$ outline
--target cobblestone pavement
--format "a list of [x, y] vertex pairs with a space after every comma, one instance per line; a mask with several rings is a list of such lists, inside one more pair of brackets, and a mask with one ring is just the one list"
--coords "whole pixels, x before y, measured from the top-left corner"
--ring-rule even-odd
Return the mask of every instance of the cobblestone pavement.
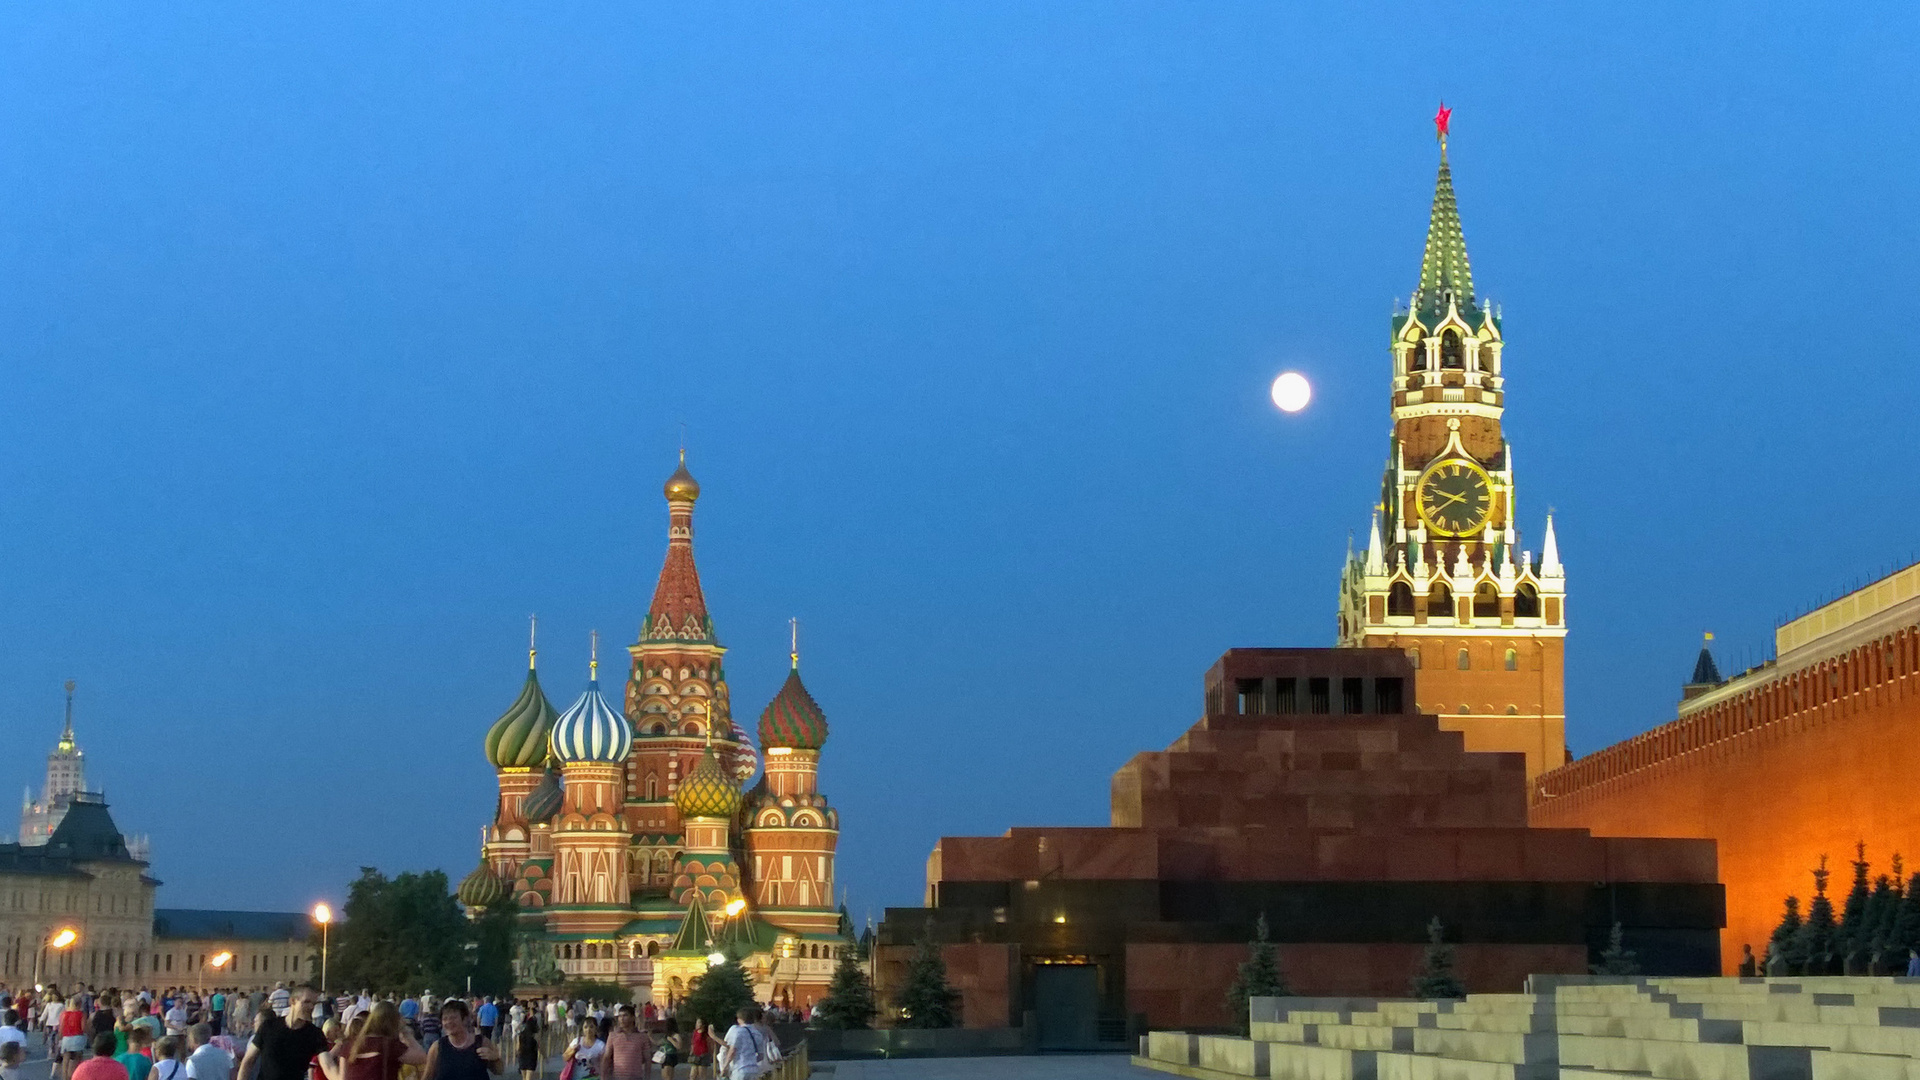
[[814, 1080], [1165, 1080], [1168, 1074], [1133, 1066], [1125, 1054], [1064, 1054], [1031, 1056], [944, 1058], [907, 1058], [903, 1059], [815, 1062]]

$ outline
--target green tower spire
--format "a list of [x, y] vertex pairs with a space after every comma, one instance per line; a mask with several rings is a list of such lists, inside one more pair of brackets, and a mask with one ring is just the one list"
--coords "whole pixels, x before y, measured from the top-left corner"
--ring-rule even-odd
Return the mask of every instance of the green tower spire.
[[1421, 313], [1444, 311], [1446, 304], [1444, 294], [1450, 292], [1463, 313], [1476, 307], [1471, 272], [1456, 201], [1446, 149], [1446, 118], [1451, 111], [1443, 107], [1442, 116], [1437, 118], [1441, 155], [1419, 283], [1413, 304], [1414, 310]]

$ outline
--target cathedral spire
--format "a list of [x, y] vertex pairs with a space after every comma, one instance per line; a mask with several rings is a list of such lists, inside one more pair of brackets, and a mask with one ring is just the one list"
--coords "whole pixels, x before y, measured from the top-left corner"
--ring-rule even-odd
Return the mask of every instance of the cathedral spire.
[[1441, 153], [1419, 283], [1411, 305], [1415, 314], [1444, 314], [1448, 296], [1464, 311], [1474, 306], [1474, 292], [1471, 273], [1454, 191], [1446, 148], [1452, 110], [1442, 104], [1435, 120]]
[[685, 453], [682, 449], [678, 467], [666, 483], [664, 492], [669, 508], [669, 547], [641, 635], [641, 641], [674, 641], [711, 644], [715, 642], [692, 550], [692, 515], [701, 489], [686, 467]]

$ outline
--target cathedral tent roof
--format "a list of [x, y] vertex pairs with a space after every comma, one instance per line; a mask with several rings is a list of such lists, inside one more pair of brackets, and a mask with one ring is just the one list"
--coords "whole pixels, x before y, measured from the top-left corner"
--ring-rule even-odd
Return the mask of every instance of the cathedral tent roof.
[[709, 929], [705, 908], [696, 889], [693, 894], [675, 937], [667, 951], [707, 955], [715, 951], [715, 941]]

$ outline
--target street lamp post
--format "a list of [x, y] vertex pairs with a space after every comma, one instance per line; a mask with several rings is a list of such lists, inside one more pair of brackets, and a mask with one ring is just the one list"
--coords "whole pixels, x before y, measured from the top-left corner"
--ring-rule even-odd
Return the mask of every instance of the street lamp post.
[[326, 998], [328, 952], [328, 929], [334, 915], [329, 905], [323, 902], [315, 905], [311, 912], [313, 921], [320, 926], [322, 941], [320, 978], [319, 992], [323, 1002]]
[[33, 983], [37, 991], [41, 986], [41, 977], [42, 962], [46, 949], [51, 948], [57, 952], [71, 947], [78, 939], [78, 933], [73, 927], [63, 927], [49, 933], [36, 951]]
[[224, 950], [206, 960], [203, 964], [199, 973], [199, 988], [203, 999], [205, 995], [206, 967], [210, 966], [217, 970], [221, 969], [232, 960], [232, 952]]

